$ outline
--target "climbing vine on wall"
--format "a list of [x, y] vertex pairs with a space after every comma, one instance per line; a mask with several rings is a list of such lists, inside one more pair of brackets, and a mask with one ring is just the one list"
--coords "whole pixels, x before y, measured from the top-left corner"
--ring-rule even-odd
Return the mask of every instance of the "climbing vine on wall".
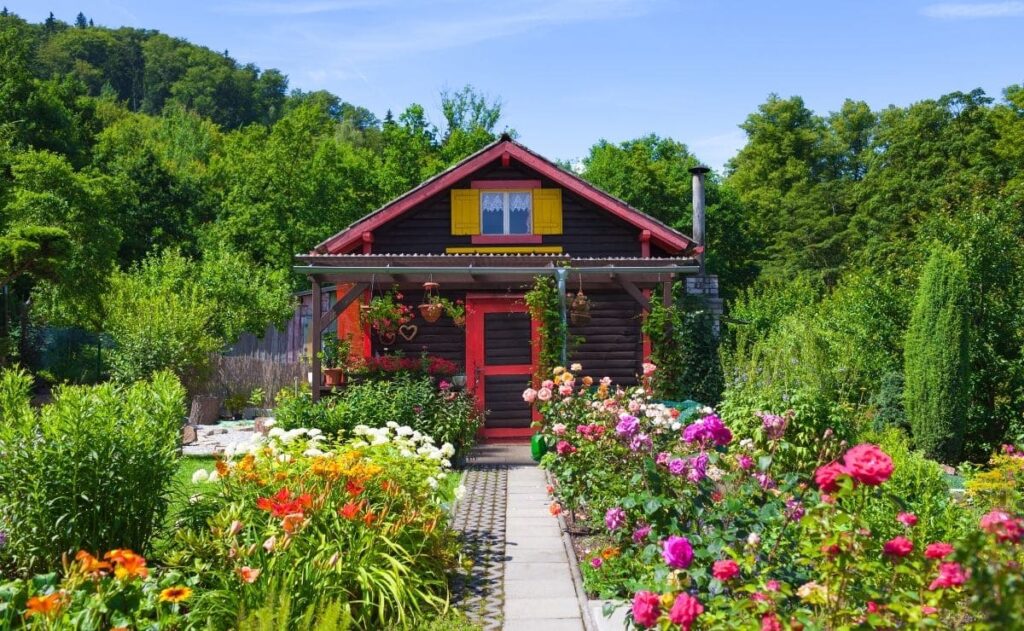
[[689, 298], [683, 307], [676, 304], [666, 307], [659, 301], [652, 301], [650, 311], [643, 325], [643, 331], [650, 337], [652, 350], [650, 359], [658, 368], [653, 378], [652, 386], [656, 397], [671, 400], [692, 399], [708, 405], [715, 405], [719, 400], [723, 387], [723, 376], [717, 352], [717, 341], [713, 327], [713, 316], [700, 298]]
[[539, 323], [540, 349], [537, 376], [543, 378], [550, 374], [550, 370], [562, 362], [562, 341], [568, 334], [568, 324], [562, 320], [560, 303], [557, 284], [552, 276], [539, 276], [534, 279], [534, 284], [524, 297], [532, 318]]

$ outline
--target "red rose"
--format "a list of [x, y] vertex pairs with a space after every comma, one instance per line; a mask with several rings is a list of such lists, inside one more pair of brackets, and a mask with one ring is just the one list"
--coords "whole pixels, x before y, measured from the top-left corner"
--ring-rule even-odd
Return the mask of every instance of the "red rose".
[[997, 510], [993, 510], [982, 517], [980, 521], [980, 527], [989, 534], [994, 534], [999, 542], [1020, 542], [1024, 536], [1024, 521], [1019, 517], [1015, 517], [1003, 511]]
[[683, 631], [689, 631], [693, 623], [700, 614], [705, 610], [698, 599], [684, 592], [678, 595], [675, 600], [669, 614], [670, 622], [679, 625]]
[[727, 560], [719, 560], [714, 562], [712, 570], [713, 577], [722, 582], [726, 582], [739, 574], [740, 570], [739, 565], [733, 560], [729, 559]]
[[941, 559], [948, 556], [954, 552], [954, 547], [950, 544], [943, 542], [937, 542], [927, 545], [925, 552], [925, 557], [931, 559]]
[[913, 549], [913, 543], [908, 539], [901, 536], [897, 536], [884, 544], [883, 549], [884, 554], [893, 557], [905, 557], [911, 553]]
[[646, 628], [650, 628], [657, 624], [660, 613], [660, 598], [658, 594], [647, 591], [640, 591], [634, 597], [632, 605], [632, 614], [634, 619], [637, 624]]
[[837, 462], [833, 462], [819, 467], [815, 472], [815, 481], [819, 488], [824, 493], [831, 493], [839, 491], [838, 480], [841, 476], [849, 474], [843, 466]]
[[967, 574], [962, 566], [957, 563], [941, 563], [939, 567], [939, 574], [930, 584], [929, 589], [933, 591], [937, 589], [945, 589], [963, 585], [967, 579]]
[[852, 448], [845, 454], [844, 461], [846, 471], [857, 481], [868, 486], [876, 486], [888, 480], [892, 473], [894, 467], [891, 458], [876, 445], [865, 443]]
[[918, 518], [915, 514], [907, 512], [900, 512], [897, 517], [897, 521], [908, 527], [912, 527], [918, 522]]

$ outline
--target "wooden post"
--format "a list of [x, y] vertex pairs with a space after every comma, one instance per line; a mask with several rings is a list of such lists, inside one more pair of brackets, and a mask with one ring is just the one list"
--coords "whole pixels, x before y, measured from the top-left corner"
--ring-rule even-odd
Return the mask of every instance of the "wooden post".
[[312, 315], [310, 324], [312, 353], [311, 362], [312, 377], [311, 390], [312, 402], [316, 402], [320, 400], [321, 370], [320, 354], [322, 349], [322, 326], [321, 322], [322, 314], [322, 294], [319, 276], [311, 275], [312, 289]]

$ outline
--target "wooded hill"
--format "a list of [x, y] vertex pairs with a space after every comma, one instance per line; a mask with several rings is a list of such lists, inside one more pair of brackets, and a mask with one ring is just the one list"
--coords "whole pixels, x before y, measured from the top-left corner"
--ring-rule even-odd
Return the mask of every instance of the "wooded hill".
[[[29, 322], [76, 325], [94, 331], [116, 331], [127, 314], [125, 286], [146, 274], [209, 299], [253, 301], [206, 346], [223, 345], [240, 328], [287, 315], [287, 293], [299, 280], [288, 272], [292, 256], [487, 143], [505, 128], [499, 104], [468, 88], [442, 95], [444, 121], [432, 124], [419, 104], [380, 116], [329, 92], [290, 90], [284, 73], [237, 62], [229, 56], [152, 30], [96, 27], [83, 15], [72, 25], [53, 18], [33, 25], [4, 10], [0, 24], [0, 277], [10, 287], [2, 337], [17, 339], [20, 304], [33, 297]], [[880, 111], [852, 99], [827, 115], [810, 111], [799, 97], [771, 97], [741, 123], [748, 142], [708, 186], [709, 263], [728, 297], [731, 320], [723, 349], [726, 406], [776, 408], [798, 396], [826, 418], [906, 426], [904, 383], [921, 362], [904, 363], [905, 335], [916, 309], [919, 276], [929, 256], [953, 256], [962, 262], [962, 308], [967, 334], [964, 378], [951, 409], [960, 409], [964, 450], [946, 458], [981, 458], [1001, 441], [1024, 435], [1024, 294], [1021, 290], [1024, 225], [1024, 89], [1011, 85], [999, 99], [969, 90]], [[670, 224], [689, 231], [690, 167], [699, 161], [680, 141], [652, 135], [620, 143], [598, 141], [583, 160], [585, 178]], [[257, 288], [230, 284], [240, 265]], [[11, 342], [3, 352], [9, 362], [28, 350]]]

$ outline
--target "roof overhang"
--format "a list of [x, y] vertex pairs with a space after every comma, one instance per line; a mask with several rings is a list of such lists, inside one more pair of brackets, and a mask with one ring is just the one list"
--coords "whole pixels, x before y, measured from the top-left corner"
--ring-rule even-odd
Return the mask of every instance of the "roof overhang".
[[490, 145], [354, 223], [346, 229], [316, 246], [313, 253], [330, 254], [348, 253], [362, 244], [363, 235], [398, 217], [420, 203], [456, 184], [472, 173], [498, 159], [513, 159], [548, 178], [564, 189], [575, 194], [639, 229], [649, 231], [653, 242], [669, 253], [680, 254], [698, 246], [692, 239], [619, 199], [593, 186], [575, 174], [565, 170], [513, 140], [502, 139]]
[[576, 258], [554, 255], [318, 255], [297, 255], [294, 272], [340, 283], [368, 283], [382, 285], [394, 283], [414, 285], [430, 281], [444, 281], [451, 286], [477, 286], [483, 284], [530, 284], [535, 277], [563, 273], [579, 278], [589, 285], [619, 285], [623, 279], [639, 285], [652, 285], [669, 280], [675, 276], [698, 273], [699, 267], [691, 258]]

